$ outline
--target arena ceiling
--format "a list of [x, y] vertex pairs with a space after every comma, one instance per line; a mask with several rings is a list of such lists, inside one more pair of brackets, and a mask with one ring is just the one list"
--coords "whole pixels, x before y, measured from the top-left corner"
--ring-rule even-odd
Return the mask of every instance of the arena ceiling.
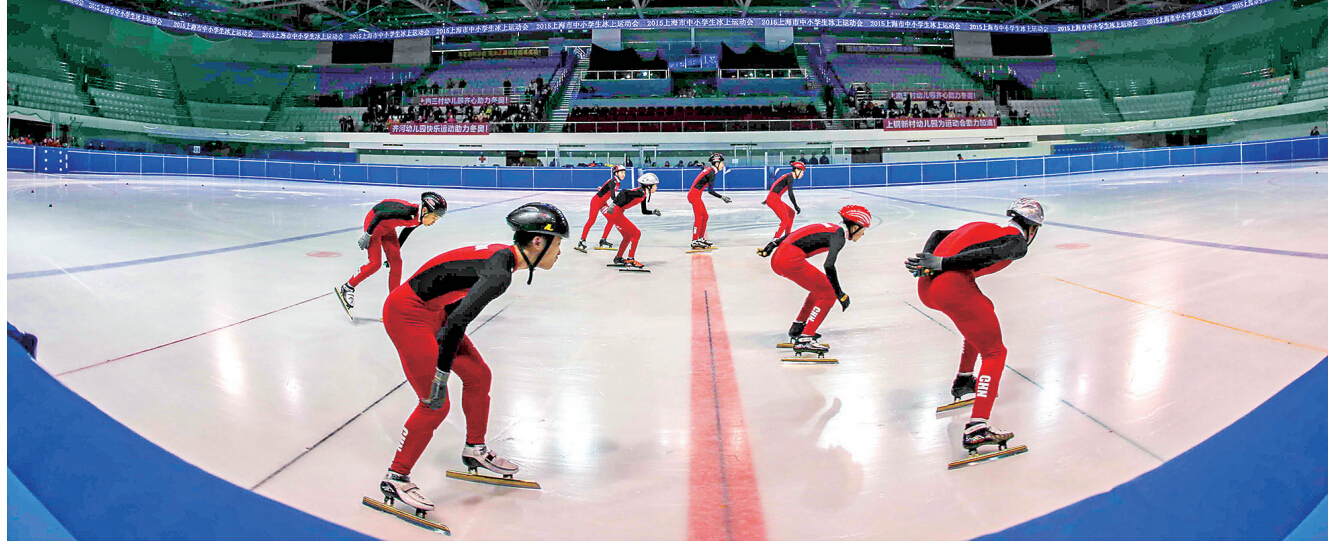
[[[485, 23], [627, 18], [772, 16], [882, 18], [912, 20], [940, 20], [1016, 24], [1061, 24], [1105, 21], [1158, 16], [1224, 3], [1230, 0], [100, 0], [106, 4], [159, 17], [227, 27], [266, 30], [337, 32], [387, 30]], [[920, 3], [912, 9], [903, 6]]]

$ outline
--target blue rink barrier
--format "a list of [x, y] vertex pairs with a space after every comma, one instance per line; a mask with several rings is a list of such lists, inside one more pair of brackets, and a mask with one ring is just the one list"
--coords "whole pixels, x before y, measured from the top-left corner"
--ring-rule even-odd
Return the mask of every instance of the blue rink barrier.
[[[421, 166], [165, 155], [10, 145], [7, 151], [9, 170], [131, 175], [181, 175], [423, 187], [529, 190], [595, 190], [609, 177], [608, 168], [560, 168]], [[809, 167], [804, 178], [795, 182], [795, 188], [853, 188], [980, 181], [1199, 165], [1256, 164], [1328, 159], [1328, 136], [1229, 144], [1116, 151], [1086, 154], [909, 163], [818, 165]], [[765, 190], [778, 175], [788, 172], [788, 167], [734, 166], [716, 179], [718, 190]], [[700, 170], [693, 168], [632, 168], [631, 179], [650, 172], [661, 178], [660, 190], [675, 191], [688, 189]], [[55, 154], [68, 159], [58, 170], [42, 166], [46, 162], [55, 163]]]

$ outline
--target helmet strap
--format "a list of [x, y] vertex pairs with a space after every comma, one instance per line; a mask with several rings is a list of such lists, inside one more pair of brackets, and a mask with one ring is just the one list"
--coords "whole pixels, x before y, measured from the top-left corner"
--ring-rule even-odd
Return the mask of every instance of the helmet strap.
[[533, 274], [536, 267], [545, 255], [550, 247], [552, 238], [548, 236], [540, 236], [539, 239], [544, 239], [546, 243], [541, 251], [533, 263], [529, 259], [526, 254], [524, 248], [520, 251], [525, 262], [529, 270], [528, 280], [527, 284], [530, 285], [533, 281]]

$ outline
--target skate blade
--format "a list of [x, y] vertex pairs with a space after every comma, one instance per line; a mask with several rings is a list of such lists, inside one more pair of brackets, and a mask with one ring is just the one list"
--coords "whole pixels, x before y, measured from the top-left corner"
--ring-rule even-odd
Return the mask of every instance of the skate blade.
[[451, 534], [450, 529], [445, 525], [433, 522], [425, 518], [405, 512], [392, 506], [368, 497], [363, 497], [362, 503], [366, 506], [379, 511], [393, 516], [413, 525], [450, 536]]
[[961, 460], [949, 463], [949, 469], [952, 470], [970, 466], [981, 463], [1024, 453], [1028, 451], [1028, 447], [1024, 445], [1018, 446], [984, 454], [973, 455]]
[[573, 248], [573, 249], [579, 252], [585, 253], [589, 254], [587, 250], [576, 247]]
[[538, 482], [520, 480], [504, 477], [496, 477], [449, 470], [445, 473], [448, 478], [499, 486], [532, 489], [542, 489]]
[[593, 249], [597, 250], [616, 251], [616, 247], [596, 247]]
[[621, 272], [646, 273], [650, 273], [652, 270], [641, 268], [623, 268], [618, 270]]
[[[791, 349], [795, 347], [795, 343], [778, 343], [776, 348], [782, 348]], [[832, 345], [828, 343], [824, 343], [828, 348]]]
[[355, 319], [351, 313], [350, 308], [345, 303], [342, 299], [335, 287], [332, 291], [334, 298], [336, 298], [343, 309], [347, 315], [349, 320], [353, 323]]
[[946, 405], [940, 406], [936, 408], [936, 413], [942, 413], [970, 406], [975, 402], [975, 399], [969, 399], [954, 402]]
[[838, 359], [832, 358], [793, 357], [791, 358], [782, 358], [781, 360], [784, 364], [795, 365], [819, 365], [838, 364]]
[[702, 252], [709, 252], [717, 249], [720, 247], [710, 247], [712, 248], [690, 249], [685, 252], [689, 254], [695, 253]]

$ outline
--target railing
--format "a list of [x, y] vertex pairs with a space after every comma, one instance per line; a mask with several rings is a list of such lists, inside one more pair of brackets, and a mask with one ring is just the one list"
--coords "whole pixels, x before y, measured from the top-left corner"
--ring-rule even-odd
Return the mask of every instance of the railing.
[[582, 81], [630, 80], [656, 80], [669, 78], [669, 70], [595, 70], [593, 71], [588, 71], [582, 76]]
[[723, 79], [806, 79], [806, 71], [799, 68], [791, 68], [789, 69], [721, 69], [718, 76]]
[[563, 132], [568, 133], [674, 132], [727, 132], [827, 130], [833, 121], [825, 119], [767, 119], [763, 120], [675, 120], [653, 121], [569, 121], [564, 124]]
[[168, 99], [174, 101], [178, 91], [172, 84], [159, 80], [134, 76], [121, 75], [114, 78], [87, 77], [90, 86], [99, 89]]

